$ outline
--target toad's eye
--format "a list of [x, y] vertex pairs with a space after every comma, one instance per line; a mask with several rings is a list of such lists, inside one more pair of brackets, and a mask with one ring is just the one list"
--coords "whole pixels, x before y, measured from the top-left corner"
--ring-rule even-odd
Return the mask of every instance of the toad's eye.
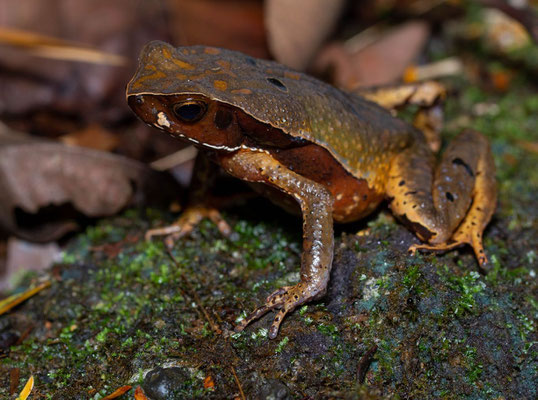
[[193, 100], [188, 100], [183, 102], [174, 104], [173, 109], [174, 114], [182, 121], [188, 123], [192, 123], [197, 121], [201, 119], [205, 114], [207, 110], [207, 104], [201, 101]]

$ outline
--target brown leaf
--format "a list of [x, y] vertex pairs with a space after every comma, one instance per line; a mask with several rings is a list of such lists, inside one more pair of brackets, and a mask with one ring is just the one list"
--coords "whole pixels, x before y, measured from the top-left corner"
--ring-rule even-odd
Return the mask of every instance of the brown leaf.
[[1, 300], [0, 303], [0, 315], [4, 314], [16, 306], [43, 290], [47, 288], [51, 285], [51, 281], [47, 281], [29, 289], [24, 292], [13, 295]]
[[135, 400], [148, 400], [148, 399], [145, 395], [141, 387], [139, 386], [136, 387], [134, 395]]
[[265, 5], [265, 20], [268, 38], [268, 44], [274, 58], [280, 62], [293, 68], [301, 70], [305, 69], [318, 49], [335, 27], [344, 5], [345, 0], [266, 0]]
[[538, 142], [534, 141], [535, 142], [529, 141], [523, 141], [521, 140], [517, 142], [517, 144], [518, 146], [527, 151], [536, 154], [538, 154]]
[[[144, 204], [149, 201], [159, 201], [172, 196], [171, 191], [178, 190], [168, 177], [158, 173], [141, 163], [120, 156], [88, 149], [68, 146], [52, 142], [14, 141], [0, 137], [0, 189], [4, 195], [0, 199], [0, 226], [28, 240], [45, 241], [57, 238], [76, 227], [73, 218], [78, 212], [88, 217], [97, 217], [113, 215], [125, 207], [133, 203]], [[16, 216], [26, 216], [34, 226], [30, 228], [22, 223]]]
[[119, 138], [103, 127], [96, 124], [91, 124], [85, 128], [68, 134], [61, 137], [60, 140], [67, 145], [80, 146], [105, 151], [109, 151], [115, 149], [119, 143]]
[[10, 371], [10, 392], [9, 390], [10, 395], [12, 395], [17, 392], [16, 391], [19, 384], [20, 378], [20, 369], [18, 368], [11, 368]]
[[201, 44], [238, 50], [259, 58], [268, 58], [263, 17], [262, 0], [168, 0], [170, 21], [169, 25], [174, 45], [194, 45]]
[[31, 54], [39, 57], [63, 60], [85, 62], [121, 66], [127, 64], [127, 59], [124, 57], [90, 48], [81, 43], [77, 44], [62, 40], [57, 38], [17, 29], [0, 28], [0, 43], [22, 48], [27, 50]]
[[[166, 25], [162, 18], [164, 11], [159, 5], [163, 1], [127, 0], [79, 0], [74, 2], [70, 0], [55, 0], [54, 5], [40, 0], [26, 0], [22, 2], [13, 2], [9, 0], [0, 0], [1, 27], [27, 32], [25, 36], [18, 35], [19, 44], [23, 38], [25, 43], [40, 41], [55, 45], [48, 48], [49, 54], [53, 50], [57, 52], [66, 41], [79, 43], [97, 50], [122, 56], [134, 66], [139, 50], [143, 44], [151, 39], [166, 39], [165, 31]], [[130, 74], [129, 68], [59, 60], [37, 58], [32, 50], [3, 46], [0, 73], [0, 113], [8, 113], [14, 118], [20, 113], [32, 112], [37, 109], [53, 110], [57, 113], [66, 113], [88, 120], [95, 120], [96, 115], [115, 120], [120, 119], [129, 112], [124, 99], [124, 88]], [[68, 52], [71, 56], [80, 56], [86, 49], [75, 46]]]
[[101, 399], [104, 400], [111, 400], [121, 396], [131, 389], [132, 387], [133, 386], [126, 385], [117, 389], [112, 393]]
[[10, 286], [13, 282], [13, 277], [21, 273], [21, 271], [39, 271], [50, 267], [54, 262], [58, 262], [61, 257], [61, 250], [57, 243], [53, 242], [44, 244], [32, 243], [18, 239], [14, 237], [8, 238], [7, 257], [5, 270], [0, 273], [0, 292], [11, 288]]
[[205, 389], [214, 389], [215, 385], [214, 381], [211, 375], [209, 375], [205, 377], [203, 383]]
[[358, 38], [350, 39], [347, 44], [332, 44], [322, 51], [316, 61], [314, 68], [318, 71], [325, 71], [330, 70], [334, 71], [333, 81], [338, 86], [349, 89], [359, 86], [371, 86], [387, 84], [400, 80], [407, 66], [417, 57], [429, 35], [429, 27], [425, 22], [416, 20], [406, 23], [388, 31], [381, 29], [366, 30], [364, 34], [367, 38]]
[[17, 398], [17, 400], [26, 400], [30, 394], [33, 389], [34, 385], [34, 378], [32, 374]]

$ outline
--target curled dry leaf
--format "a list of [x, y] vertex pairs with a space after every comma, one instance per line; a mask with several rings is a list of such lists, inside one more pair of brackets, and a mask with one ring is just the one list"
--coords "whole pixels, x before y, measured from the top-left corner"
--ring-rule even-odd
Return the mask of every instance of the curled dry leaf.
[[86, 121], [103, 120], [111, 122], [121, 121], [130, 112], [126, 105], [123, 91], [131, 66], [122, 66], [125, 62], [134, 63], [142, 45], [151, 39], [166, 39], [166, 24], [163, 19], [165, 12], [160, 1], [106, 0], [57, 0], [52, 3], [40, 0], [26, 0], [22, 2], [0, 0], [0, 24], [4, 41], [12, 46], [2, 46], [0, 77], [0, 113], [9, 114], [11, 118], [29, 122], [27, 114], [39, 110], [56, 115], [76, 116]]
[[119, 137], [98, 124], [91, 124], [81, 130], [75, 131], [61, 137], [60, 141], [68, 145], [92, 148], [97, 150], [110, 151], [118, 147], [120, 141]]
[[52, 284], [49, 280], [45, 282], [41, 283], [36, 286], [29, 289], [24, 292], [13, 295], [1, 300], [0, 303], [0, 315], [4, 314], [13, 308], [41, 291], [47, 288]]
[[343, 0], [266, 0], [265, 5], [265, 21], [267, 32], [268, 45], [275, 59], [284, 64], [296, 69], [304, 70], [313, 56], [334, 28], [345, 3]]
[[259, 58], [268, 58], [263, 18], [262, 1], [228, 0], [168, 0], [164, 3], [168, 6], [166, 12], [167, 28], [169, 26], [172, 44], [183, 46], [201, 44], [238, 50]]
[[145, 395], [141, 387], [139, 386], [137, 386], [136, 390], [135, 388], [134, 396], [135, 400], [148, 400], [148, 399]]
[[121, 396], [127, 392], [133, 387], [129, 385], [125, 385], [117, 389], [112, 393], [104, 397], [102, 400], [110, 400], [115, 399]]
[[33, 243], [13, 237], [7, 239], [7, 255], [4, 269], [0, 273], [0, 292], [12, 289], [14, 289], [13, 284], [17, 281], [12, 278], [22, 271], [41, 271], [47, 269], [55, 263], [60, 261], [62, 257], [62, 251], [60, 247], [56, 242], [42, 243]]
[[405, 70], [419, 54], [429, 35], [429, 28], [427, 22], [417, 20], [408, 22], [387, 31], [381, 28], [372, 28], [365, 31], [343, 44], [337, 43], [329, 45], [321, 52], [314, 65], [315, 70], [319, 73], [330, 70], [335, 71], [332, 79], [334, 84], [345, 89], [351, 89], [361, 86], [371, 86], [388, 84], [400, 80]]
[[33, 389], [34, 385], [34, 379], [33, 375], [31, 375], [20, 394], [19, 395], [16, 400], [26, 400], [30, 394]]
[[[58, 238], [77, 227], [74, 216], [99, 217], [112, 215], [129, 205], [143, 204], [170, 199], [178, 189], [173, 180], [167, 176], [152, 170], [144, 164], [120, 156], [88, 149], [68, 146], [56, 143], [13, 140], [0, 136], [0, 189], [2, 193], [0, 200], [0, 226], [14, 234], [26, 239], [36, 241], [46, 241]], [[25, 216], [26, 224], [22, 224], [20, 216]]]

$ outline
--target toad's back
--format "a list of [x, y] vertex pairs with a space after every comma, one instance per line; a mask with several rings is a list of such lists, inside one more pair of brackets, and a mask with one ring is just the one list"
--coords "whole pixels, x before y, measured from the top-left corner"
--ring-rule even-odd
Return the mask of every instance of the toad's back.
[[200, 94], [238, 108], [258, 121], [275, 127], [292, 136], [310, 141], [328, 150], [347, 171], [357, 178], [365, 178], [374, 190], [382, 191], [392, 156], [413, 143], [421, 143], [419, 132], [404, 122], [392, 117], [388, 111], [358, 96], [346, 93], [304, 74], [293, 71], [275, 62], [255, 59], [238, 52], [201, 46], [175, 48], [163, 42], [153, 42], [144, 53], [141, 63], [145, 68], [139, 70], [129, 84], [128, 90], [130, 94], [156, 94], [156, 87], [162, 95]]

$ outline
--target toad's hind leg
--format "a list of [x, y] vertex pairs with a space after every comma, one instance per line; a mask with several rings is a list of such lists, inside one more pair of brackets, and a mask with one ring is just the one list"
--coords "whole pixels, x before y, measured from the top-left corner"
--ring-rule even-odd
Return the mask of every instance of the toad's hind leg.
[[489, 144], [486, 138], [478, 132], [468, 130], [461, 133], [448, 147], [434, 173], [434, 156], [423, 146], [415, 146], [398, 155], [392, 162], [389, 182], [387, 188], [387, 193], [392, 200], [390, 205], [395, 215], [412, 228], [420, 239], [429, 243], [411, 246], [410, 251], [421, 250], [446, 251], [464, 244], [471, 244], [480, 264], [486, 264], [487, 260], [482, 243], [482, 234], [494, 211], [496, 204], [495, 170]]

